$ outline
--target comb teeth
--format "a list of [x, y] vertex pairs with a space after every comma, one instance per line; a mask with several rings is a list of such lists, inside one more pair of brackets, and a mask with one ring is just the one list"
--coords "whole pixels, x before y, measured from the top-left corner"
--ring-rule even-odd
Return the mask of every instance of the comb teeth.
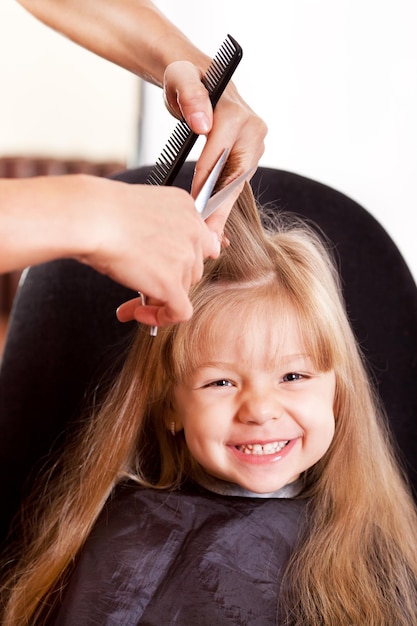
[[[194, 143], [193, 138], [194, 134], [185, 122], [179, 122], [158, 159], [155, 166], [151, 171], [148, 176], [146, 183], [156, 185], [169, 185], [175, 177], [171, 171], [177, 161], [181, 160], [185, 151], [184, 161]], [[191, 143], [190, 149], [188, 150], [189, 143]]]
[[215, 106], [220, 96], [235, 70], [242, 57], [242, 50], [238, 43], [229, 34], [216, 54], [205, 75], [202, 80], [210, 95], [212, 105]]
[[[196, 141], [198, 137], [188, 126], [184, 121], [179, 121], [165, 147], [148, 176], [146, 183], [159, 186], [172, 184]], [[242, 57], [242, 48], [229, 34], [213, 59], [202, 81], [208, 91], [213, 108], [214, 108], [234, 72]]]

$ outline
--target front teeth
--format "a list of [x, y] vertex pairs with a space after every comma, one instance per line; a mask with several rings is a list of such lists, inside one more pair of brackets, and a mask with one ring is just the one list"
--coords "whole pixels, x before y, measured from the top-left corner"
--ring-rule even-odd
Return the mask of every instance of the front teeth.
[[289, 440], [285, 441], [278, 441], [265, 444], [248, 444], [240, 445], [236, 446], [237, 450], [245, 454], [264, 455], [273, 454], [281, 450], [288, 444]]

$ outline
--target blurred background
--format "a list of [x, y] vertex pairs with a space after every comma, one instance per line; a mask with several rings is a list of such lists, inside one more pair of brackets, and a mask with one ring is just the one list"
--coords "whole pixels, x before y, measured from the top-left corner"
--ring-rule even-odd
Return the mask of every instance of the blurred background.
[[[233, 78], [245, 100], [268, 122], [269, 130], [262, 165], [292, 171], [328, 184], [358, 201], [381, 222], [398, 246], [417, 278], [416, 214], [417, 134], [417, 39], [415, 35], [417, 4], [414, 0], [304, 0], [249, 3], [238, 0], [211, 0], [210, 4], [188, 0], [159, 0], [155, 2], [198, 46], [213, 56], [229, 32], [241, 45], [245, 55]], [[35, 166], [48, 173], [81, 169], [103, 175], [120, 168], [154, 162], [176, 124], [165, 110], [159, 88], [141, 83], [138, 78], [82, 49], [37, 21], [13, 0], [2, 0], [0, 7], [0, 176], [32, 174]], [[195, 158], [199, 143], [189, 158]]]

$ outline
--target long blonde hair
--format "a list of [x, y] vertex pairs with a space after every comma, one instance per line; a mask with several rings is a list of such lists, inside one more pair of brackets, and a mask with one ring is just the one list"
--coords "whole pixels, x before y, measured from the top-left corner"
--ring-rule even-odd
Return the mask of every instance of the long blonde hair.
[[322, 239], [297, 219], [280, 216], [271, 229], [262, 225], [250, 187], [246, 186], [228, 218], [227, 235], [232, 244], [215, 260], [207, 261], [204, 277], [190, 295], [195, 310], [190, 322], [159, 330], [157, 338], [139, 328], [121, 374], [114, 382], [105, 402], [86, 423], [67, 458], [60, 480], [45, 487], [46, 507], [15, 568], [3, 587], [8, 600], [2, 623], [6, 626], [43, 623], [58, 597], [73, 562], [116, 484], [127, 477], [155, 489], [173, 489], [199, 469], [191, 458], [182, 435], [172, 439], [163, 420], [170, 406], [173, 387], [184, 378], [210, 343], [210, 329], [220, 308], [229, 310], [232, 315], [268, 303], [271, 314], [279, 316], [280, 306], [292, 305], [307, 352], [321, 371], [334, 370], [336, 379], [334, 410], [336, 421], [335, 437], [326, 455], [306, 473], [303, 497], [308, 499], [308, 522], [285, 572], [282, 588], [278, 591], [277, 623], [301, 626], [359, 626], [409, 626], [417, 624], [417, 514], [394, 455], [385, 424], [345, 312], [338, 274]]

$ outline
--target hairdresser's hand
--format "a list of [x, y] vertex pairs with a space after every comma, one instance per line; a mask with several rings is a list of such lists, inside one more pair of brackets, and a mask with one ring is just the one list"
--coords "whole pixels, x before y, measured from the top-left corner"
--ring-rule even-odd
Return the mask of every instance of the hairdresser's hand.
[[61, 258], [74, 258], [89, 265], [135, 291], [141, 291], [160, 306], [139, 307], [130, 305], [121, 309], [120, 318], [126, 320], [126, 309], [131, 317], [151, 325], [161, 325], [183, 321], [191, 316], [192, 308], [188, 298], [188, 290], [202, 275], [204, 258], [219, 255], [220, 246], [217, 236], [209, 230], [197, 212], [192, 197], [187, 192], [175, 187], [161, 187], [149, 185], [134, 185], [86, 175], [69, 175], [20, 179], [0, 179], [0, 229], [2, 243], [0, 247], [0, 273]]
[[143, 185], [130, 185], [109, 181], [108, 195], [115, 194], [101, 207], [99, 222], [102, 226], [94, 249], [87, 255], [83, 255], [80, 259], [120, 282], [146, 295], [148, 304], [141, 307], [136, 299], [121, 306], [118, 311], [119, 321], [136, 320], [149, 325], [161, 326], [186, 320], [191, 317], [192, 307], [188, 297], [189, 288], [202, 277], [204, 258], [218, 256], [220, 249], [218, 237], [210, 231], [196, 212], [192, 197], [184, 190], [174, 187], [162, 187]]
[[[207, 91], [201, 82], [202, 72], [194, 65], [186, 61], [176, 61], [167, 67], [164, 78], [164, 96], [167, 108], [174, 115], [179, 118], [183, 117], [194, 133], [207, 135], [207, 141], [197, 164], [191, 193], [195, 197], [205, 181], [215, 162], [225, 147], [231, 150], [229, 160], [231, 167], [230, 180], [249, 170], [257, 167], [258, 162], [264, 151], [264, 141], [267, 131], [266, 124], [252, 110], [240, 96], [233, 83], [229, 83], [213, 112]], [[207, 221], [208, 227], [220, 236], [233, 203], [237, 196], [238, 192], [226, 201]]]

